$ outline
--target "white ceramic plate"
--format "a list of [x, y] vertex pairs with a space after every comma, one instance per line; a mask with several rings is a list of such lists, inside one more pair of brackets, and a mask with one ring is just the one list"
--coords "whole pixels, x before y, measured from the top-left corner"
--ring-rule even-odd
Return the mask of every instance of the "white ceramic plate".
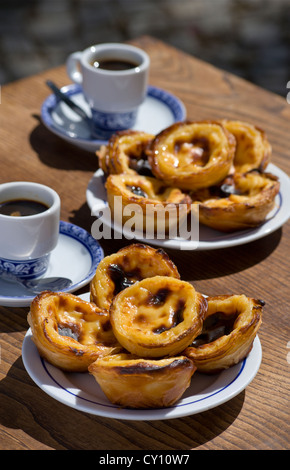
[[[259, 369], [262, 358], [262, 351], [259, 337], [255, 338], [252, 350], [246, 359], [239, 364], [216, 375], [208, 376], [197, 373], [193, 375], [190, 387], [186, 391], [181, 399], [173, 406], [167, 408], [142, 410], [124, 409], [110, 403], [95, 380], [93, 376], [88, 373], [66, 373], [51, 365], [41, 358], [32, 340], [31, 330], [29, 329], [24, 339], [22, 349], [22, 357], [25, 368], [32, 379], [44, 392], [58, 401], [77, 410], [96, 415], [111, 418], [129, 420], [161, 420], [177, 418], [202, 412], [218, 406], [239, 394], [255, 377]], [[89, 300], [89, 293], [81, 296], [84, 300]]]
[[[62, 291], [69, 292], [73, 292], [89, 283], [95, 273], [97, 266], [104, 256], [103, 250], [100, 245], [87, 231], [82, 228], [70, 223], [61, 221], [60, 224], [60, 233], [57, 246], [51, 254], [48, 270], [44, 277], [57, 276], [69, 277], [72, 281], [72, 285]], [[22, 307], [29, 306], [35, 295], [31, 293], [25, 288], [4, 280], [0, 278], [0, 305], [12, 307]]]
[[[229, 234], [217, 231], [201, 225], [199, 227], [199, 235], [198, 239], [188, 240], [180, 238], [170, 239], [150, 239], [142, 238], [143, 234], [135, 233], [134, 238], [150, 244], [169, 249], [192, 250], [206, 250], [231, 247], [244, 244], [258, 239], [268, 235], [282, 226], [290, 218], [290, 179], [283, 171], [273, 164], [269, 164], [266, 171], [278, 176], [280, 183], [280, 191], [276, 198], [276, 203], [275, 207], [268, 215], [264, 223], [260, 226], [256, 228], [243, 230]], [[96, 215], [102, 208], [108, 207], [106, 199], [106, 191], [104, 187], [104, 173], [99, 169], [94, 175], [88, 185], [86, 193], [87, 203], [91, 210], [92, 215]], [[128, 231], [124, 230], [122, 226], [114, 224], [114, 232], [119, 235], [121, 234], [129, 240], [132, 240], [132, 233]], [[102, 219], [104, 224], [111, 227], [112, 225], [110, 213], [103, 212]]]
[[[106, 141], [100, 140], [95, 140], [90, 137], [89, 131], [85, 123], [65, 103], [61, 102], [53, 94], [48, 96], [42, 105], [41, 110], [41, 117], [44, 124], [49, 130], [63, 139], [87, 151], [95, 152], [100, 145], [106, 143]], [[176, 97], [165, 90], [149, 85], [146, 99], [139, 108], [136, 122], [133, 129], [155, 134], [177, 121], [181, 121], [185, 119], [186, 115], [186, 111], [183, 103]], [[89, 107], [82, 92], [81, 86], [76, 84], [64, 86], [61, 90], [77, 104], [85, 110], [89, 116], [91, 115]]]

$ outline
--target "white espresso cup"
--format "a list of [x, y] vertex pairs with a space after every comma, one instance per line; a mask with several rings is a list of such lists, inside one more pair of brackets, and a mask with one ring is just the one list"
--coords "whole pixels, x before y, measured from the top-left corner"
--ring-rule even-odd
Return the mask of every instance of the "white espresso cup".
[[[54, 190], [47, 186], [32, 182], [24, 182], [23, 181], [0, 184], [0, 277], [3, 270], [21, 279], [33, 279], [41, 276], [46, 272], [49, 262], [51, 252], [57, 245], [59, 234], [60, 210], [60, 199], [58, 194]], [[31, 212], [33, 212], [33, 215], [23, 215]]]
[[111, 134], [117, 131], [131, 128], [135, 124], [138, 108], [146, 98], [150, 60], [146, 52], [134, 46], [120, 43], [105, 43], [92, 46], [81, 52], [74, 52], [67, 58], [67, 72], [71, 80], [81, 85], [84, 96], [91, 110], [96, 136], [100, 138], [109, 138]]

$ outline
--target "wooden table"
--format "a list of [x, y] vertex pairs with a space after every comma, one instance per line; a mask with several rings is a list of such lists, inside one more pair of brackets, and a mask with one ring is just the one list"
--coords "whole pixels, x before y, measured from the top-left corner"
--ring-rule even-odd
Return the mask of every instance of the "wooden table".
[[[21, 355], [22, 342], [28, 327], [27, 318], [28, 308], [0, 308], [1, 359], [0, 364], [0, 448], [7, 450], [81, 449], [108, 450], [178, 450], [187, 451], [193, 449], [289, 449], [289, 355], [290, 336], [289, 325], [289, 264], [290, 226], [289, 222], [265, 238], [241, 246], [216, 250], [187, 252], [170, 250], [169, 254], [177, 265], [183, 279], [190, 281], [201, 292], [209, 295], [241, 293], [265, 300], [263, 323], [259, 335], [263, 351], [262, 363], [257, 375], [244, 391], [222, 405], [199, 414], [176, 419], [160, 421], [125, 421], [94, 416], [73, 409], [54, 400], [35, 385], [24, 368]], [[86, 202], [85, 192], [89, 181], [98, 167], [95, 155], [73, 147], [48, 131], [40, 121], [40, 106], [49, 93], [44, 79], [50, 78], [62, 86], [68, 83], [64, 66], [39, 74], [2, 87], [0, 146], [1, 169], [0, 183], [16, 180], [36, 181], [50, 186], [58, 192], [62, 201], [61, 220], [72, 222], [90, 231], [93, 220]], [[150, 83], [174, 93], [185, 103], [188, 119], [236, 118], [247, 120], [264, 128], [273, 147], [273, 162], [289, 175], [290, 159], [290, 106], [284, 97], [279, 97], [188, 55], [150, 37], [142, 37], [133, 42], [146, 50], [151, 58]], [[106, 255], [129, 243], [123, 241], [101, 242]]]

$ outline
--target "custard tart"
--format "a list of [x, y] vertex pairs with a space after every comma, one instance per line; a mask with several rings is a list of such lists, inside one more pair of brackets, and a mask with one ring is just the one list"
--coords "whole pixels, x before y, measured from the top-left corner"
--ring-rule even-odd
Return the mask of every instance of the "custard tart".
[[220, 122], [211, 121], [197, 122], [184, 121], [174, 124], [159, 133], [152, 142], [148, 152], [148, 158], [152, 171], [156, 178], [162, 180], [165, 184], [178, 187], [184, 190], [194, 190], [210, 186], [219, 182], [224, 179], [229, 172], [232, 165], [235, 152], [235, 139], [223, 126]]
[[156, 249], [147, 245], [136, 243], [120, 249], [118, 252], [103, 258], [97, 267], [96, 272], [90, 284], [90, 298], [98, 307], [109, 310], [111, 304], [113, 299], [119, 292], [140, 280], [158, 275], [180, 278], [178, 270], [174, 263], [162, 249]]
[[202, 189], [191, 194], [193, 201], [199, 205], [199, 221], [203, 224], [217, 230], [225, 232], [229, 232], [256, 227], [262, 224], [269, 213], [275, 206], [275, 197], [279, 193], [280, 183], [276, 176], [269, 173], [261, 173], [255, 170], [244, 174], [235, 173], [229, 176], [219, 185], [208, 188]]
[[127, 353], [122, 353], [98, 359], [89, 366], [89, 371], [95, 378], [106, 396], [113, 404], [127, 408], [138, 408], [142, 409], [157, 408], [161, 408], [171, 406], [181, 397], [190, 384], [191, 378], [194, 373], [196, 368], [191, 360], [183, 356], [159, 359], [143, 359]]
[[111, 326], [108, 312], [100, 309], [95, 305], [85, 301], [72, 294], [66, 293], [55, 293], [46, 291], [35, 297], [31, 304], [28, 316], [28, 322], [31, 328], [33, 340], [41, 356], [50, 363], [63, 370], [80, 372], [87, 371], [89, 365], [99, 357], [123, 350], [115, 338]]
[[177, 231], [177, 227], [181, 225], [190, 211], [192, 201], [188, 194], [183, 193], [179, 188], [167, 187], [162, 181], [155, 178], [137, 175], [132, 175], [121, 174], [117, 175], [109, 175], [106, 182], [107, 198], [110, 209], [114, 221], [130, 229], [132, 225], [135, 230], [149, 234], [148, 238], [157, 234], [161, 236], [168, 233], [170, 229]]
[[263, 301], [250, 298], [244, 295], [223, 295], [207, 298], [208, 306], [203, 325], [201, 334], [196, 337], [193, 342], [182, 354], [192, 359], [197, 368], [197, 371], [205, 373], [217, 373], [238, 363], [244, 359], [250, 352], [255, 338], [262, 321], [262, 309], [264, 305]]
[[236, 139], [236, 147], [233, 165], [236, 172], [245, 173], [251, 170], [257, 169], [263, 172], [271, 159], [272, 149], [265, 132], [256, 126], [249, 123], [237, 120], [223, 120], [221, 121], [224, 126]]
[[141, 174], [152, 175], [148, 161], [146, 151], [151, 142], [155, 136], [145, 132], [130, 130], [124, 130], [116, 133], [110, 138], [107, 145], [102, 145], [97, 153], [100, 168], [103, 170], [105, 174], [119, 174], [123, 173], [128, 174]]
[[110, 308], [110, 318], [114, 334], [121, 345], [128, 351], [141, 357], [148, 357], [152, 358], [177, 355], [192, 342], [202, 329], [203, 318], [206, 310], [207, 301], [190, 283], [172, 277], [156, 276], [138, 282], [122, 291], [114, 298]]

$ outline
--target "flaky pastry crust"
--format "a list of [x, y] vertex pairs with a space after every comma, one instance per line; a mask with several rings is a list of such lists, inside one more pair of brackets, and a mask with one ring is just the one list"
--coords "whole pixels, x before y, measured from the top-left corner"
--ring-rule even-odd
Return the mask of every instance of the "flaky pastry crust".
[[269, 213], [275, 206], [275, 197], [279, 192], [280, 184], [277, 177], [269, 173], [261, 173], [257, 171], [252, 171], [245, 174], [235, 173], [227, 178], [219, 185], [192, 193], [191, 196], [194, 202], [199, 205], [199, 221], [203, 224], [219, 231], [229, 232], [256, 227], [262, 224]]
[[116, 133], [110, 138], [107, 145], [102, 145], [96, 153], [98, 157], [100, 167], [106, 175], [113, 174], [141, 174], [151, 172], [147, 163], [147, 156], [146, 151], [152, 140], [155, 136], [152, 134], [144, 132], [131, 130], [124, 130]]
[[114, 334], [121, 345], [128, 351], [141, 357], [149, 357], [153, 358], [179, 354], [200, 333], [207, 304], [206, 299], [194, 289], [190, 283], [172, 277], [156, 276], [138, 282], [122, 291], [114, 298], [110, 308], [110, 318]]
[[121, 351], [121, 347], [117, 342], [112, 331], [108, 312], [100, 309], [95, 305], [85, 301], [72, 294], [66, 293], [55, 293], [46, 291], [35, 297], [31, 304], [28, 316], [28, 322], [31, 328], [33, 340], [41, 356], [49, 362], [62, 370], [80, 372], [87, 371], [89, 365], [99, 357]]
[[148, 152], [148, 159], [153, 173], [158, 179], [163, 180], [165, 184], [178, 187], [184, 190], [194, 190], [210, 186], [219, 182], [225, 178], [229, 171], [233, 162], [235, 150], [235, 139], [223, 126], [220, 122], [210, 121], [203, 121], [197, 122], [186, 121], [174, 124], [160, 132], [154, 139]]
[[[190, 210], [192, 201], [190, 197], [182, 192], [179, 188], [168, 187], [161, 181], [153, 177], [149, 177], [137, 175], [131, 175], [122, 174], [118, 175], [110, 175], [106, 182], [107, 198], [111, 213], [115, 220], [123, 226], [133, 218], [136, 229], [153, 235], [161, 232], [167, 234], [171, 227], [178, 227], [186, 217]], [[119, 207], [119, 203], [116, 197], [120, 197], [121, 207]]]
[[271, 159], [272, 149], [265, 132], [261, 129], [247, 122], [236, 120], [225, 120], [227, 119], [221, 121], [224, 127], [235, 137], [236, 143], [236, 147], [233, 165], [236, 171], [240, 173], [245, 173], [251, 170], [256, 169], [264, 171]]
[[192, 359], [199, 372], [208, 373], [208, 374], [217, 373], [238, 363], [246, 357], [251, 350], [252, 345], [262, 321], [262, 313], [263, 301], [250, 298], [244, 295], [222, 295], [207, 298], [208, 305], [201, 334], [196, 337], [192, 345], [185, 349], [182, 354]]
[[97, 360], [89, 366], [89, 372], [93, 375], [107, 397], [111, 402], [119, 406], [127, 408], [138, 408], [143, 409], [168, 407], [174, 404], [183, 394], [190, 384], [190, 380], [196, 369], [196, 368], [191, 360], [183, 356], [159, 359], [156, 360], [139, 358], [130, 354], [123, 353], [106, 357]]
[[180, 278], [178, 270], [174, 263], [162, 249], [156, 249], [148, 245], [135, 243], [121, 249], [117, 252], [102, 259], [97, 268], [96, 272], [90, 284], [90, 295], [91, 301], [101, 308], [109, 310], [111, 304], [114, 297], [122, 290], [140, 280], [158, 275]]

